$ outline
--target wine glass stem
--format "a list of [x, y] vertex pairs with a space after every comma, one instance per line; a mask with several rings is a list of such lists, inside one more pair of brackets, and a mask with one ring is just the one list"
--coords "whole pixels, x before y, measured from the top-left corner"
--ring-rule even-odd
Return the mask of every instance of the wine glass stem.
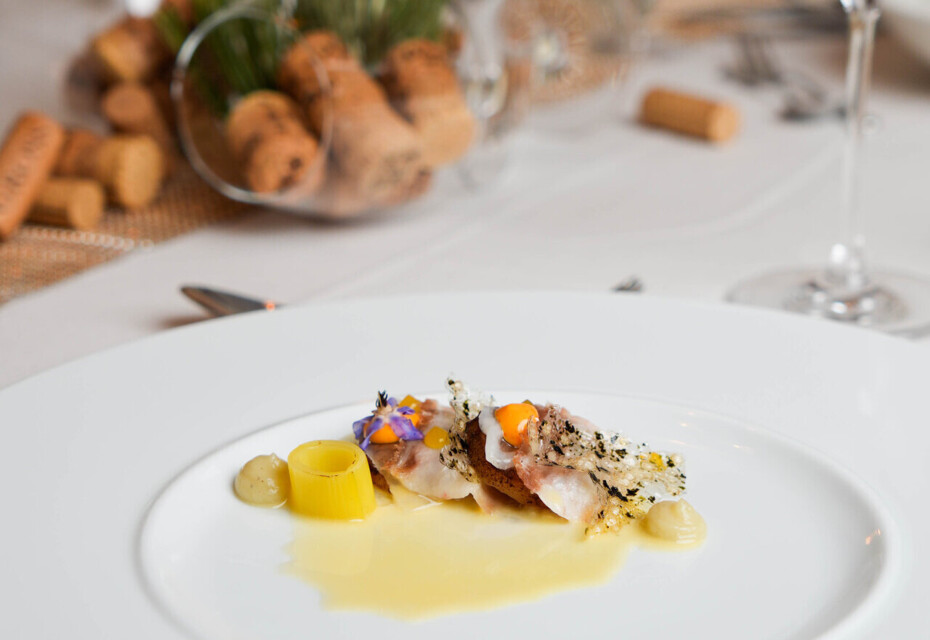
[[484, 123], [498, 113], [503, 105], [503, 91], [506, 83], [504, 42], [500, 25], [500, 15], [504, 0], [457, 0], [452, 4], [461, 19], [467, 36], [460, 51], [457, 64], [464, 83], [466, 100], [476, 116]]
[[866, 102], [869, 90], [876, 23], [880, 14], [878, 8], [858, 5], [848, 10], [849, 28], [849, 53], [846, 75], [846, 128], [842, 183], [842, 201], [845, 228], [842, 234], [842, 240], [832, 247], [827, 275], [829, 282], [848, 293], [863, 292], [869, 285], [864, 255], [865, 238], [862, 228], [860, 206], [861, 166], [861, 151]]

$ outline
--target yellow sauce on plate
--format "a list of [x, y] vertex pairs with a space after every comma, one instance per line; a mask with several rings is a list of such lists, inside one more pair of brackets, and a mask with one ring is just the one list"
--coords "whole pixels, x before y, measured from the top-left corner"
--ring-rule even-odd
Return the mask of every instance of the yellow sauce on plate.
[[618, 534], [607, 534], [585, 539], [583, 528], [550, 514], [505, 511], [489, 515], [481, 513], [471, 501], [430, 504], [413, 509], [408, 501], [380, 506], [367, 520], [360, 522], [300, 520], [290, 550], [292, 561], [287, 570], [319, 589], [325, 607], [332, 609], [369, 611], [400, 619], [419, 619], [452, 613], [490, 609], [532, 600], [557, 591], [603, 584], [622, 566], [631, 548], [638, 545], [661, 549], [694, 548], [700, 541], [683, 546], [658, 540], [630, 525]]

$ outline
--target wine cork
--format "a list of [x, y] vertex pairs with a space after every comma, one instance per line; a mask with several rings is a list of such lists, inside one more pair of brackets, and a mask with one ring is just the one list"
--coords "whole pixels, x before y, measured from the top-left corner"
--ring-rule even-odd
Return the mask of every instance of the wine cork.
[[400, 194], [406, 193], [428, 167], [425, 162], [421, 139], [410, 125], [385, 104], [380, 106], [370, 105], [367, 109], [355, 111], [350, 114], [336, 113], [333, 121], [332, 153], [334, 161], [346, 181], [353, 182], [359, 194], [373, 203], [391, 202]]
[[339, 119], [363, 116], [369, 113], [377, 115], [391, 110], [385, 94], [382, 88], [363, 71], [349, 68], [329, 70], [330, 88], [328, 94], [321, 94], [305, 103], [306, 114], [311, 128], [317, 135], [322, 135], [325, 128], [328, 114], [330, 120], [334, 120], [338, 114]]
[[105, 186], [110, 201], [120, 206], [134, 208], [148, 204], [157, 194], [164, 177], [165, 158], [160, 146], [149, 136], [119, 135], [103, 138], [87, 130], [77, 129], [68, 133], [56, 166], [58, 176], [86, 178], [97, 180]]
[[321, 184], [323, 161], [317, 162], [318, 144], [302, 124], [299, 107], [290, 97], [277, 92], [264, 90], [251, 93], [235, 105], [226, 123], [226, 136], [229, 147], [242, 165], [246, 182], [253, 191], [265, 193], [294, 188], [301, 194], [309, 195]]
[[319, 146], [312, 137], [306, 134], [295, 136], [284, 133], [279, 133], [263, 137], [250, 153], [245, 165], [245, 175], [250, 188], [256, 192], [265, 193], [295, 188], [302, 194], [308, 195], [314, 192], [320, 186], [323, 176], [323, 163], [314, 166]]
[[398, 44], [389, 51], [385, 59], [382, 82], [395, 106], [413, 125], [422, 138], [424, 147], [424, 162], [432, 167], [454, 162], [466, 152], [474, 140], [477, 124], [468, 107], [454, 71], [449, 63], [447, 50], [443, 45], [423, 39], [411, 39]]
[[334, 61], [341, 61], [352, 62], [359, 66], [340, 37], [334, 32], [326, 30], [314, 30], [306, 34], [302, 41], [307, 50], [311, 52], [325, 63], [330, 63]]
[[305, 103], [317, 98], [324, 88], [321, 84], [321, 69], [330, 74], [337, 72], [363, 72], [361, 66], [351, 55], [342, 40], [333, 32], [322, 30], [315, 30], [307, 33], [287, 51], [279, 66], [278, 75], [278, 86], [301, 103]]
[[120, 135], [104, 139], [94, 153], [94, 177], [106, 187], [110, 199], [117, 204], [130, 209], [144, 206], [151, 202], [157, 195], [163, 179], [165, 162], [163, 153], [157, 143], [149, 136], [124, 136]]
[[[331, 31], [317, 30], [308, 33], [286, 52], [279, 67], [278, 76], [278, 85], [305, 109], [311, 129], [319, 136], [323, 130], [327, 112], [344, 115], [351, 111], [365, 110], [374, 103], [379, 111], [387, 102], [383, 90], [351, 55], [339, 37]], [[323, 86], [321, 74], [325, 74], [329, 86]]]
[[36, 223], [73, 228], [79, 230], [87, 230], [95, 228], [103, 216], [105, 200], [105, 194], [102, 185], [94, 180], [70, 178], [52, 178], [42, 186], [29, 214], [29, 220]]
[[151, 19], [146, 18], [126, 17], [96, 36], [91, 43], [92, 50], [112, 81], [145, 81], [155, 76], [158, 70], [170, 60], [170, 53], [158, 32], [157, 28]]
[[175, 150], [174, 138], [152, 91], [144, 85], [136, 82], [122, 82], [113, 86], [104, 94], [101, 104], [103, 115], [118, 132], [137, 135], [147, 135], [156, 141], [166, 155], [174, 154]]
[[348, 118], [337, 113], [333, 126], [332, 153], [334, 164], [342, 178], [343, 184], [351, 186], [361, 198], [374, 205], [388, 204], [404, 197], [429, 168], [423, 161], [422, 143], [411, 127], [386, 105], [383, 109], [371, 109]]
[[641, 109], [641, 121], [646, 124], [669, 129], [681, 133], [705, 139], [714, 142], [723, 142], [729, 140], [738, 132], [740, 124], [739, 112], [730, 105], [679, 92], [658, 88], [649, 91], [644, 98]]
[[95, 173], [95, 158], [96, 151], [103, 139], [95, 133], [85, 129], [71, 129], [66, 135], [54, 171], [57, 175], [67, 177], [93, 177]]
[[[331, 153], [341, 192], [353, 191], [362, 202], [375, 206], [405, 197], [429, 169], [424, 159], [423, 142], [414, 128], [392, 109], [381, 86], [364, 72], [359, 63], [353, 59], [339, 39], [332, 32], [316, 31], [306, 35], [287, 52], [279, 69], [279, 83], [305, 110], [312, 130], [321, 134], [330, 112], [332, 124]], [[321, 87], [313, 65], [315, 61], [325, 66], [330, 85], [328, 93]]]
[[226, 136], [231, 149], [236, 156], [245, 159], [264, 135], [284, 133], [300, 134], [307, 135], [301, 121], [300, 111], [296, 103], [288, 96], [279, 92], [267, 90], [259, 90], [251, 93], [236, 103], [226, 122]]
[[64, 130], [59, 123], [38, 112], [25, 112], [15, 123], [0, 148], [0, 239], [8, 238], [16, 231], [28, 214], [30, 208], [54, 166], [64, 139]]
[[388, 94], [404, 97], [411, 95], [444, 95], [451, 93], [460, 92], [457, 76], [449, 63], [448, 53], [444, 46], [438, 43], [423, 39], [408, 39], [393, 47], [385, 57], [382, 82], [388, 89]]

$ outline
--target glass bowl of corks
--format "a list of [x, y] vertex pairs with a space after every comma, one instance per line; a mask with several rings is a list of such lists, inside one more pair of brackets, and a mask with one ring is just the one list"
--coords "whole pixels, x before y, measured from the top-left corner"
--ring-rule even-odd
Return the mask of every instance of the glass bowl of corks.
[[[180, 41], [171, 87], [182, 150], [190, 163], [212, 186], [231, 199], [323, 218], [348, 218], [392, 208], [417, 200], [433, 188], [436, 173], [451, 167], [474, 167], [475, 163], [497, 163], [483, 175], [499, 173], [500, 155], [481, 155], [491, 145], [497, 146], [514, 124], [519, 90], [513, 62], [493, 31], [474, 38], [460, 9], [493, 11], [498, 3], [481, 0], [372, 0], [360, 3], [333, 3], [328, 0], [272, 1], [234, 4], [194, 19], [193, 26], [176, 12], [162, 10], [158, 24], [167, 41]], [[463, 172], [464, 183], [473, 187], [478, 171]]]

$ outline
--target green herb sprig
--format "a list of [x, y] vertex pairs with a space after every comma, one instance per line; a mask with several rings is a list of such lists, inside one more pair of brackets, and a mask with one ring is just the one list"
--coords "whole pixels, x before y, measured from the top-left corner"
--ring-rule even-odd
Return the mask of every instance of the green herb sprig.
[[298, 0], [294, 15], [301, 30], [326, 29], [334, 31], [369, 69], [378, 64], [390, 48], [406, 39], [419, 38], [438, 40], [443, 33], [443, 12], [449, 0]]
[[[279, 0], [253, 0], [247, 5], [286, 17], [289, 10], [294, 23], [301, 32], [319, 29], [333, 30], [368, 69], [374, 69], [391, 47], [409, 38], [440, 39], [443, 33], [444, 10], [449, 0], [293, 0], [289, 3]], [[294, 38], [294, 32], [277, 24], [242, 18], [233, 18], [215, 28], [205, 39], [190, 68], [191, 78], [207, 104], [220, 115], [225, 115], [235, 100], [253, 91], [274, 87], [278, 64]], [[167, 5], [155, 15], [154, 21], [166, 45], [176, 54], [191, 31], [173, 8]], [[200, 23], [218, 11], [230, 7], [237, 0], [193, 0], [194, 23]]]

